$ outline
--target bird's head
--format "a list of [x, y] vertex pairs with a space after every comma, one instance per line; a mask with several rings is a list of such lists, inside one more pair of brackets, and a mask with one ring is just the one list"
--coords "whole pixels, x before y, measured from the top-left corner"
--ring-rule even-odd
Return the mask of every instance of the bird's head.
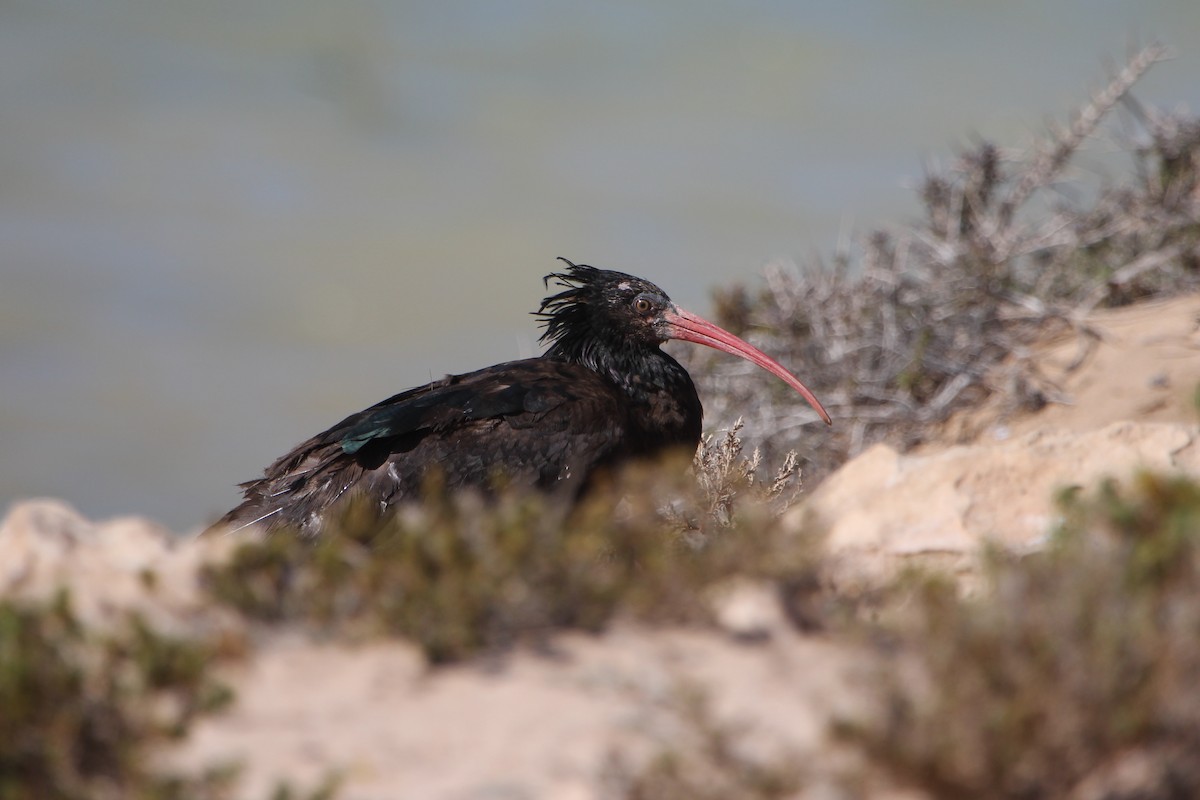
[[831, 424], [830, 418], [814, 395], [796, 378], [779, 363], [737, 336], [674, 304], [663, 290], [651, 282], [624, 273], [601, 269], [560, 259], [568, 266], [563, 272], [552, 273], [544, 278], [548, 288], [552, 279], [564, 290], [544, 298], [537, 313], [545, 329], [540, 340], [550, 345], [550, 351], [588, 363], [593, 351], [653, 347], [672, 339], [697, 343], [741, 357], [778, 376], [805, 398], [827, 424]]
[[673, 305], [663, 290], [651, 282], [620, 272], [600, 269], [560, 259], [568, 265], [564, 272], [548, 274], [544, 280], [548, 287], [552, 279], [565, 290], [544, 299], [537, 313], [545, 329], [541, 340], [551, 344], [569, 344], [571, 339], [603, 341], [619, 346], [657, 345], [672, 337], [665, 334], [663, 312]]

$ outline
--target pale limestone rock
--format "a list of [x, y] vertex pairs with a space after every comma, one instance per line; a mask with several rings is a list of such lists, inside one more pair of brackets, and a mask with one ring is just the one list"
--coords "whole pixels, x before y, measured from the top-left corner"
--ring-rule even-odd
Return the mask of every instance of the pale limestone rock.
[[777, 590], [766, 582], [735, 578], [716, 587], [709, 598], [717, 625], [734, 638], [746, 642], [762, 642], [787, 629], [789, 624], [780, 602]]
[[94, 524], [58, 500], [36, 499], [16, 503], [0, 524], [0, 597], [46, 599], [68, 588], [75, 611], [88, 623], [103, 623], [128, 610], [138, 611], [159, 626], [176, 627], [198, 613], [208, 613], [211, 605], [202, 594], [198, 576], [201, 565], [227, 555], [234, 543], [221, 539], [187, 540], [150, 521], [128, 516]]
[[1105, 477], [1126, 479], [1139, 469], [1200, 474], [1200, 425], [1117, 422], [1095, 431], [1042, 430], [1000, 443], [958, 446], [928, 455], [900, 455], [884, 445], [875, 446], [844, 466], [788, 517], [794, 527], [815, 527], [825, 532], [829, 551], [842, 562], [857, 561], [857, 568], [876, 577], [892, 572], [897, 562], [913, 556], [950, 556], [951, 566], [964, 566], [985, 540], [1019, 550], [1039, 547], [1056, 522], [1055, 493], [1069, 487], [1092, 487]]

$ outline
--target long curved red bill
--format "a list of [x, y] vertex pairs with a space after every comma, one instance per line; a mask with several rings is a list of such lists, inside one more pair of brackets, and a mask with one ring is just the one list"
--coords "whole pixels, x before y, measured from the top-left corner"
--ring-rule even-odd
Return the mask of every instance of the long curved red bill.
[[676, 306], [667, 310], [663, 316], [668, 325], [670, 338], [704, 345], [745, 359], [777, 376], [799, 393], [815, 409], [826, 424], [832, 425], [831, 419], [815, 395], [784, 367], [761, 351], [735, 335], [696, 315]]

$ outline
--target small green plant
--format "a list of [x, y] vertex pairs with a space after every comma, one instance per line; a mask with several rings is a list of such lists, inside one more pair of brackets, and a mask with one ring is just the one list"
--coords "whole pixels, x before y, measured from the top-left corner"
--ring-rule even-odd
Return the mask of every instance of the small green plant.
[[711, 708], [710, 698], [701, 686], [682, 683], [671, 697], [669, 710], [677, 723], [668, 743], [663, 745], [654, 756], [636, 767], [626, 753], [614, 751], [610, 756], [606, 780], [614, 795], [629, 800], [781, 800], [795, 796], [804, 783], [805, 771], [798, 757], [783, 755], [767, 760], [751, 757], [741, 745], [744, 731], [740, 726], [720, 720]]
[[333, 772], [328, 774], [314, 787], [308, 791], [295, 789], [290, 783], [284, 782], [277, 785], [270, 795], [270, 800], [334, 800], [337, 796], [339, 788], [342, 782], [342, 777], [339, 773]]
[[201, 798], [225, 797], [235, 771], [230, 768], [215, 768], [198, 775], [172, 775], [153, 771], [147, 759], [155, 748], [183, 737], [193, 721], [230, 703], [231, 692], [208, 675], [216, 651], [207, 645], [159, 635], [135, 615], [109, 632], [90, 631], [74, 615], [65, 592], [51, 603], [23, 603], [0, 600], [0, 798], [7, 800], [71, 800]]
[[845, 726], [843, 733], [863, 746], [873, 762], [938, 798], [1052, 798], [1073, 796], [1087, 781], [1103, 787], [1127, 763], [1139, 764], [1137, 791], [1128, 797], [1200, 797], [1200, 697], [1195, 689], [1200, 681], [1200, 485], [1192, 479], [1144, 474], [1127, 487], [1107, 481], [1093, 495], [1065, 494], [1062, 500], [1064, 521], [1047, 551], [1021, 558], [995, 551], [986, 556], [987, 590], [964, 600], [950, 580], [931, 578], [916, 581], [908, 612], [888, 643], [896, 657], [881, 661], [877, 675], [883, 690], [881, 720]]
[[205, 578], [216, 598], [263, 622], [300, 622], [318, 630], [352, 634], [395, 634], [416, 640], [433, 662], [453, 660], [566, 628], [599, 631], [618, 613], [653, 622], [697, 623], [709, 618], [708, 588], [737, 573], [778, 580], [813, 570], [815, 550], [807, 539], [783, 539], [774, 515], [796, 475], [794, 464], [787, 464], [770, 484], [755, 484], [752, 460], [739, 465], [740, 445], [735, 431], [716, 446], [711, 441], [696, 462], [704, 488], [678, 464], [640, 464], [600, 480], [577, 505], [539, 494], [503, 492], [491, 503], [471, 493], [448, 494], [433, 487], [425, 501], [380, 518], [363, 503], [349, 502], [316, 540], [281, 534], [240, 547], [228, 564], [209, 569]]

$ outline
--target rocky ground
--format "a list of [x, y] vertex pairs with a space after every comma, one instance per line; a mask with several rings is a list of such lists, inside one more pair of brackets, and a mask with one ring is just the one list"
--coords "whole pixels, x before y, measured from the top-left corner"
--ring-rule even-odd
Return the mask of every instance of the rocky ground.
[[[251, 635], [248, 656], [226, 670], [239, 699], [229, 712], [202, 722], [169, 760], [188, 767], [235, 759], [245, 763], [240, 795], [265, 798], [280, 780], [311, 787], [333, 770], [344, 775], [340, 796], [348, 798], [583, 798], [620, 795], [631, 771], [649, 756], [696, 734], [696, 687], [709, 699], [700, 728], [734, 726], [739, 747], [813, 767], [804, 797], [842, 797], [828, 777], [854, 769], [854, 756], [831, 743], [829, 720], [864, 713], [857, 644], [819, 633], [803, 634], [787, 623], [772, 594], [752, 585], [734, 585], [716, 599], [721, 630], [662, 630], [621, 623], [601, 636], [572, 633], [558, 636], [545, 648], [436, 669], [428, 667], [414, 647], [396, 640], [346, 645], [293, 634]], [[1091, 322], [1098, 336], [1085, 354], [1077, 337], [1049, 343], [1034, 356], [1063, 401], [1033, 413], [1007, 418], [1000, 406], [975, 409], [948, 425], [942, 438], [906, 455], [878, 445], [843, 466], [789, 513], [789, 524], [825, 530], [832, 581], [840, 587], [870, 587], [914, 561], [949, 568], [970, 582], [980, 542], [988, 538], [1020, 551], [1040, 548], [1055, 518], [1054, 492], [1069, 486], [1091, 486], [1102, 476], [1127, 477], [1140, 467], [1200, 474], [1200, 295], [1099, 313]], [[57, 500], [27, 500], [11, 508], [0, 528], [0, 596], [46, 596], [65, 583], [85, 620], [101, 622], [121, 608], [140, 608], [165, 630], [238, 629], [242, 622], [213, 610], [197, 584], [197, 566], [226, 556], [233, 544], [229, 540], [180, 538], [143, 519], [89, 522]], [[870, 796], [909, 797], [893, 787], [867, 785]]]

